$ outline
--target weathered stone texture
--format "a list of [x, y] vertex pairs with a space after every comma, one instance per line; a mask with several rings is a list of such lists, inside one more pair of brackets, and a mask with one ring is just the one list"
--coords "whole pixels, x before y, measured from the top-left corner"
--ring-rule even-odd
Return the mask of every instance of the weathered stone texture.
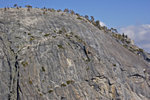
[[84, 19], [85, 18], [80, 19], [75, 15], [68, 14], [63, 12], [50, 12], [48, 11], [43, 14], [42, 10], [33, 8], [28, 11], [24, 8], [17, 9], [13, 8], [4, 11], [4, 9], [0, 9], [0, 80], [0, 100], [21, 100], [89, 100], [150, 100], [150, 65], [145, 61], [137, 55], [134, 54], [127, 49], [122, 46], [108, 34], [106, 34], [101, 30], [100, 30]]

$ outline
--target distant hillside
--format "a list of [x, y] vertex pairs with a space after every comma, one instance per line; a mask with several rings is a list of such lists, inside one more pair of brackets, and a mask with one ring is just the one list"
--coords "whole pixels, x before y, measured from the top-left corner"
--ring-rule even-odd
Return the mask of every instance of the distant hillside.
[[83, 17], [72, 10], [65, 9], [64, 11], [44, 8], [43, 9], [33, 8], [29, 5], [25, 8], [16, 7], [17, 8], [1, 8], [0, 11], [0, 79], [1, 77], [0, 86], [0, 100], [70, 100], [150, 100], [150, 55], [138, 47], [134, 45], [133, 41], [127, 36], [123, 34], [122, 35], [118, 34], [117, 30], [113, 28], [109, 29], [105, 26], [101, 26], [99, 21], [95, 21], [93, 16], [89, 19], [87, 15]]

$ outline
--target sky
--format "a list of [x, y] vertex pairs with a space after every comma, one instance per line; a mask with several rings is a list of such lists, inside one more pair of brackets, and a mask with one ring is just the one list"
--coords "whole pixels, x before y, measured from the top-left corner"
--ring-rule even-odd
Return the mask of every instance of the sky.
[[147, 51], [150, 52], [150, 6], [150, 0], [0, 0], [0, 8], [9, 7], [13, 7], [14, 4], [18, 4], [20, 6], [25, 7], [25, 5], [32, 5], [32, 7], [36, 7], [41, 8], [45, 7], [47, 8], [62, 9], [62, 10], [66, 8], [74, 10], [75, 12], [81, 14], [79, 15], [83, 15], [94, 16], [95, 20], [99, 20], [105, 24], [108, 28], [112, 28], [111, 27], [115, 28], [121, 33], [127, 34], [129, 37], [135, 41], [135, 44]]

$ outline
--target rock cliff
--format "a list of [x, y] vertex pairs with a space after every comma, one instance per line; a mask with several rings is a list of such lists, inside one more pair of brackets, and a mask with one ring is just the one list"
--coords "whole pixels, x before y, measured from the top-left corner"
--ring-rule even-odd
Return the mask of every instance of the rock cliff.
[[59, 11], [61, 12], [50, 10], [43, 10], [36, 8], [29, 9], [29, 8], [12, 8], [8, 9], [0, 9], [0, 81], [0, 100], [150, 100], [150, 64], [141, 57], [123, 46], [118, 42], [114, 38], [109, 32], [101, 30], [90, 23], [87, 19], [77, 15]]

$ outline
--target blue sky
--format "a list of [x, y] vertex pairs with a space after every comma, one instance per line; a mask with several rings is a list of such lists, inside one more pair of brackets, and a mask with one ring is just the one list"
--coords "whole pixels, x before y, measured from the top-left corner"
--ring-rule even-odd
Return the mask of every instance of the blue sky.
[[[23, 7], [28, 4], [34, 6], [32, 7], [37, 7], [42, 8], [42, 7], [58, 9], [66, 9], [64, 8], [72, 9], [77, 13], [78, 13], [81, 15], [85, 15], [94, 16], [95, 19], [104, 22], [107, 27], [112, 28], [110, 27], [116, 28], [121, 32], [126, 34], [132, 37], [132, 39], [134, 39], [136, 38], [132, 35], [136, 36], [136, 34], [140, 34], [143, 32], [137, 33], [139, 32], [135, 29], [143, 27], [144, 29], [143, 25], [147, 25], [146, 27], [147, 32], [142, 34], [146, 34], [146, 36], [144, 37], [150, 36], [149, 26], [150, 24], [150, 0], [0, 0], [0, 8], [7, 7], [7, 6], [11, 7], [15, 4], [19, 4], [18, 5]], [[141, 37], [138, 37], [139, 40], [135, 40], [135, 43], [141, 47], [144, 48], [141, 46], [145, 43], [148, 45], [150, 45], [150, 39], [145, 42], [142, 39], [142, 42], [139, 38]], [[147, 48], [143, 47], [148, 51], [150, 51], [150, 46]], [[134, 32], [134, 33], [130, 34], [130, 31]], [[135, 28], [130, 28], [133, 27]]]

